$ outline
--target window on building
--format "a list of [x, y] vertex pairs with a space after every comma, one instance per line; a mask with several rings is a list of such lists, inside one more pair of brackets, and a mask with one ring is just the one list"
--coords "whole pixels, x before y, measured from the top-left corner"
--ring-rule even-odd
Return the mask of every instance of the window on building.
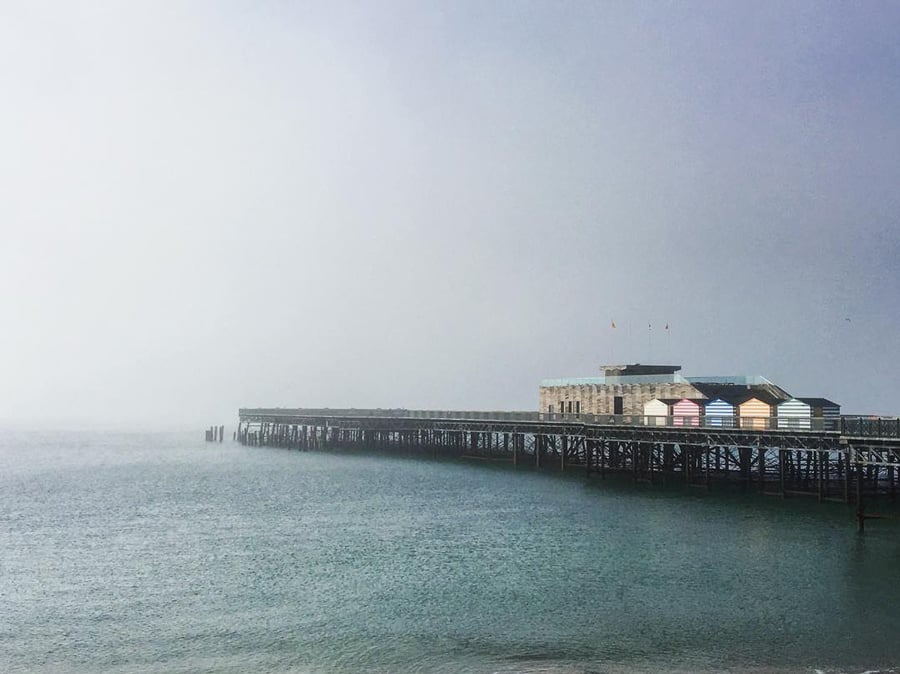
[[559, 403], [559, 412], [560, 414], [564, 414], [565, 409], [563, 400], [562, 402], [561, 400]]
[[614, 396], [614, 409], [613, 414], [620, 415], [624, 414], [623, 409], [624, 411], [624, 398], [621, 396]]
[[571, 414], [572, 412], [572, 401], [568, 401], [567, 404], [567, 413]]
[[581, 411], [580, 406], [580, 401], [575, 401], [575, 414], [576, 414], [580, 415]]

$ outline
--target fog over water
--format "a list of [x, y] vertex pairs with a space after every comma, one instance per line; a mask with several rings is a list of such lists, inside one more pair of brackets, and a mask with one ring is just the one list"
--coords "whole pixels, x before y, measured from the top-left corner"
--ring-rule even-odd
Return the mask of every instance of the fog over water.
[[594, 375], [600, 362], [676, 362], [689, 374], [763, 374], [796, 395], [828, 396], [849, 412], [900, 413], [900, 48], [898, 3], [560, 3], [6, 2], [0, 8], [0, 293], [0, 426], [194, 427], [234, 421], [239, 405], [381, 406], [534, 409], [541, 377]]

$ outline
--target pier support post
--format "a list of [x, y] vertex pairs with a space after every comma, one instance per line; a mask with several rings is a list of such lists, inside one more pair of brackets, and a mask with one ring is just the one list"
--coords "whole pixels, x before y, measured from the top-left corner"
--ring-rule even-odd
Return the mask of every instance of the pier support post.
[[815, 473], [817, 480], [817, 500], [821, 503], [824, 497], [824, 491], [825, 487], [824, 482], [824, 458], [822, 452], [818, 451], [815, 454]]
[[761, 494], [765, 491], [765, 486], [766, 450], [764, 447], [760, 446], [757, 453], [758, 469], [758, 478], [759, 484], [758, 489]]
[[849, 452], [845, 450], [841, 459], [843, 467], [844, 477], [844, 503], [850, 503], [850, 494], [851, 466]]
[[750, 460], [750, 448], [742, 447], [739, 450], [740, 465], [741, 477], [743, 482], [743, 486], [745, 490], [749, 489], [751, 477]]
[[786, 486], [785, 482], [786, 460], [786, 455], [784, 450], [778, 447], [779, 473], [780, 489], [782, 498], [785, 498]]
[[892, 465], [888, 469], [889, 490], [890, 500], [892, 503], [896, 501], [896, 492], [895, 469]]
[[864, 468], [861, 464], [857, 464], [856, 469], [857, 476], [856, 485], [856, 509], [858, 529], [859, 532], [863, 532], [865, 528], [865, 506], [863, 493]]

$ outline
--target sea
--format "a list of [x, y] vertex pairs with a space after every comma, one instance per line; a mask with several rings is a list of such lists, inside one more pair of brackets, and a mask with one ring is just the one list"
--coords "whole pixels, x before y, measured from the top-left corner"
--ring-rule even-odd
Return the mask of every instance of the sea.
[[440, 460], [339, 451], [311, 452], [204, 442], [201, 433], [0, 433], [0, 672], [201, 672], [561, 674], [672, 672], [900, 672], [900, 522], [871, 521], [860, 535], [849, 506], [726, 491], [700, 492], [511, 466], [493, 461]]

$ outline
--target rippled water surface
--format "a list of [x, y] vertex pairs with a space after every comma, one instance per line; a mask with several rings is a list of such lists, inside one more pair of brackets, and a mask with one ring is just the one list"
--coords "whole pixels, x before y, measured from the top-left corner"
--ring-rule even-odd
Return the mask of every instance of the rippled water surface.
[[0, 440], [0, 671], [177, 672], [522, 672], [860, 671], [900, 665], [900, 525], [875, 521], [861, 537], [846, 506], [648, 488], [478, 464], [214, 445], [181, 435], [4, 434]]

